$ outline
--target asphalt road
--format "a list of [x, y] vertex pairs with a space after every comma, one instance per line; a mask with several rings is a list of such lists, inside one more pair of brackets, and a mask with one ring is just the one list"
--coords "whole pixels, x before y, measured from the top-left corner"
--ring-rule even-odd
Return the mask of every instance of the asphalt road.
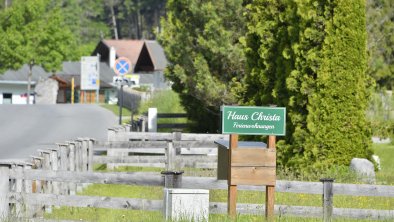
[[81, 137], [87, 137], [94, 138], [98, 140], [106, 140], [107, 136], [107, 128], [117, 125], [117, 118], [113, 113], [97, 105], [70, 104], [58, 105], [0, 105], [0, 159], [29, 158], [30, 155], [37, 155], [37, 149], [43, 149], [55, 147], [55, 143], [61, 143]]

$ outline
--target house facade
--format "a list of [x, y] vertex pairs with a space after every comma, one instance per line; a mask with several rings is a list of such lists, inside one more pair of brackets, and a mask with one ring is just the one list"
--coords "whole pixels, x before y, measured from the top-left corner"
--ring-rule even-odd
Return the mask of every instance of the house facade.
[[[0, 75], [0, 104], [27, 104], [27, 96], [28, 76], [30, 69], [28, 65], [23, 65], [20, 69], [16, 70], [7, 70], [4, 74]], [[47, 79], [51, 74], [45, 71], [42, 67], [38, 66], [33, 66], [32, 69], [31, 85], [30, 104], [34, 104], [34, 88], [38, 81], [42, 79]]]
[[[74, 77], [74, 102], [96, 103], [96, 91], [85, 91], [81, 94], [80, 86], [81, 66], [81, 62], [63, 62], [63, 66], [62, 70], [55, 73], [46, 72], [41, 66], [33, 66], [32, 71], [31, 85], [30, 104], [35, 103], [35, 92], [34, 94], [35, 87], [40, 80], [44, 80], [51, 78], [57, 81], [59, 86], [59, 89], [57, 93], [57, 103], [71, 103], [71, 82]], [[27, 89], [29, 68], [27, 64], [18, 70], [9, 70], [0, 76], [0, 104], [27, 104]], [[112, 78], [116, 75], [112, 68], [111, 68], [105, 63], [100, 63], [100, 81], [99, 102], [103, 103], [107, 103], [117, 97], [117, 90], [116, 86], [112, 84]]]
[[170, 89], [170, 84], [164, 79], [164, 70], [168, 63], [164, 53], [164, 51], [157, 41], [151, 40], [106, 40], [104, 39], [99, 42], [92, 54], [93, 55], [100, 55], [100, 61], [107, 63], [110, 67], [114, 67], [117, 58], [124, 57], [130, 61], [132, 67], [128, 73], [132, 78], [137, 77], [139, 85], [143, 85], [148, 86], [155, 90], [158, 89]]
[[[80, 84], [81, 86], [81, 62], [63, 62], [63, 69], [50, 77], [51, 78], [58, 81], [59, 85], [59, 89], [57, 97], [57, 103], [71, 103], [71, 95], [72, 79], [74, 79], [74, 103], [95, 103], [97, 98], [96, 91], [88, 91], [90, 90], [81, 91]], [[113, 77], [116, 75], [112, 68], [111, 68], [105, 63], [101, 62], [99, 70], [100, 70], [100, 79], [99, 102], [102, 103], [109, 103], [117, 98], [117, 90], [116, 86], [112, 83]]]

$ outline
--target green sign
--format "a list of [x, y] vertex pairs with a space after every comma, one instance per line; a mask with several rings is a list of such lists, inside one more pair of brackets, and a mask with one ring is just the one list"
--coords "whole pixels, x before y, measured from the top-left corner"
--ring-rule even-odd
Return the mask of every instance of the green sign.
[[235, 134], [258, 135], [285, 135], [286, 121], [286, 109], [283, 107], [259, 107], [237, 106], [222, 106], [222, 134]]

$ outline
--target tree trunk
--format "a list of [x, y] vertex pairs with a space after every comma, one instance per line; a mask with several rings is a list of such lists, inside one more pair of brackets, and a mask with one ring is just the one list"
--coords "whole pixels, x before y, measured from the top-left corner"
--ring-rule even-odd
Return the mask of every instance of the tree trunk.
[[116, 19], [114, 10], [114, 6], [113, 3], [110, 7], [112, 20], [114, 33], [114, 37], [117, 41], [118, 39], [118, 33]]

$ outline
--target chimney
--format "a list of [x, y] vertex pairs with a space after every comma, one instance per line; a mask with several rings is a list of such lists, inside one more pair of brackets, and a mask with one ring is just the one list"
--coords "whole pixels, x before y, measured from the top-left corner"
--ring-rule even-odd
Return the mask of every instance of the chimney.
[[114, 68], [116, 57], [116, 51], [114, 47], [110, 47], [109, 63], [109, 66], [112, 68]]

